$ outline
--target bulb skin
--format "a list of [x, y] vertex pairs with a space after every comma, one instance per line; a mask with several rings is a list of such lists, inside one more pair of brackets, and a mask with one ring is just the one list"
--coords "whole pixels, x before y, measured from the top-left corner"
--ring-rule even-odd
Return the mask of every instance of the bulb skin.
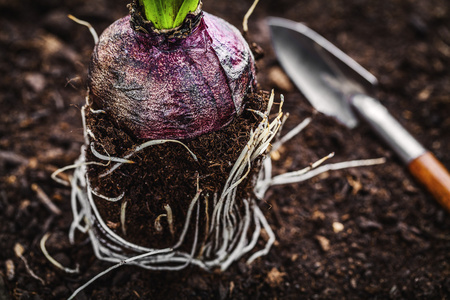
[[118, 127], [140, 139], [190, 139], [222, 128], [231, 122], [235, 116], [243, 111], [243, 101], [246, 95], [256, 90], [256, 83], [254, 59], [248, 44], [236, 28], [218, 17], [202, 12], [202, 19], [187, 37], [176, 38], [153, 32], [145, 33], [133, 30], [130, 24], [130, 15], [118, 20], [107, 28], [101, 35], [92, 55], [88, 76], [89, 99], [95, 109], [104, 110]]

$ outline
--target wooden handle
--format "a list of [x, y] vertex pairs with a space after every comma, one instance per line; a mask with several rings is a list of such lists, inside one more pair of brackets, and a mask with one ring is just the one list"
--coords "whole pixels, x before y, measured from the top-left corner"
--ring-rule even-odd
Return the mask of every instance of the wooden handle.
[[411, 161], [408, 167], [412, 175], [425, 186], [428, 190], [440, 204], [443, 207], [450, 213], [450, 175], [446, 168], [440, 163], [432, 153], [426, 151], [426, 153]]

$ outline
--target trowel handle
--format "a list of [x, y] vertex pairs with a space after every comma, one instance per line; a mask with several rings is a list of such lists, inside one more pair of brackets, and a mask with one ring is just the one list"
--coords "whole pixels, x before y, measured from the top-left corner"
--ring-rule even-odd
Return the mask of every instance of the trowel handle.
[[408, 168], [412, 175], [425, 186], [439, 203], [450, 212], [450, 175], [446, 168], [436, 158], [432, 153], [427, 151], [422, 155], [410, 162]]
[[378, 100], [363, 94], [359, 94], [352, 97], [351, 102], [352, 106], [358, 113], [374, 130], [399, 156], [406, 165], [411, 173], [418, 181], [422, 183], [440, 204], [450, 213], [450, 174], [442, 164], [415, 139], [397, 122], [387, 110]]

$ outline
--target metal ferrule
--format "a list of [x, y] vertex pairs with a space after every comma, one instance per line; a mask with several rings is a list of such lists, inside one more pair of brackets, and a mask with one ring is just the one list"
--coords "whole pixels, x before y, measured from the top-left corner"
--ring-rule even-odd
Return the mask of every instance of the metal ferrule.
[[397, 154], [407, 165], [413, 160], [426, 152], [425, 148], [405, 130], [405, 128], [389, 113], [385, 107], [381, 105], [379, 101], [366, 95], [360, 94], [354, 95], [351, 101], [354, 108], [361, 116], [375, 131]]

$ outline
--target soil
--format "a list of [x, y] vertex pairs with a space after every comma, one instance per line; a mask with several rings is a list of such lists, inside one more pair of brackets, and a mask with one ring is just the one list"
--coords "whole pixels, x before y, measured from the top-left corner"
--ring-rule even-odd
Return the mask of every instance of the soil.
[[[353, 130], [343, 127], [333, 119], [316, 112], [283, 74], [272, 52], [265, 17], [269, 15], [280, 16], [305, 23], [335, 44], [375, 75], [380, 81], [374, 94], [407, 129], [446, 166], [450, 167], [450, 20], [450, 3], [445, 0], [410, 0], [376, 1], [363, 0], [309, 1], [261, 1], [250, 21], [250, 37], [265, 50], [265, 57], [258, 62], [258, 78], [261, 89], [274, 89], [285, 96], [285, 110], [291, 114], [284, 128], [285, 133], [307, 117], [314, 119], [304, 131], [279, 150], [280, 157], [275, 163], [274, 174], [302, 168], [331, 152], [337, 153], [329, 162], [379, 157], [388, 158], [384, 165], [329, 172], [303, 183], [272, 188], [260, 205], [277, 237], [277, 241], [268, 255], [247, 266], [243, 260], [223, 272], [204, 272], [193, 266], [178, 272], [153, 272], [130, 266], [122, 266], [96, 281], [79, 295], [78, 299], [242, 299], [341, 298], [450, 299], [450, 217], [410, 175], [397, 157], [364, 124]], [[99, 33], [115, 20], [127, 14], [126, 1], [49, 0], [37, 1], [0, 1], [0, 98], [1, 103], [0, 154], [0, 299], [65, 299], [79, 286], [111, 265], [96, 259], [87, 237], [71, 246], [67, 236], [71, 222], [70, 189], [53, 181], [49, 175], [56, 169], [73, 163], [78, 156], [83, 142], [80, 108], [85, 102], [85, 82], [93, 41], [87, 29], [66, 18], [69, 13], [90, 22]], [[231, 1], [204, 0], [204, 10], [216, 14], [240, 28], [242, 19], [252, 1]], [[46, 249], [66, 267], [80, 266], [80, 274], [66, 274], [48, 263], [38, 244], [45, 233], [51, 233]], [[49, 199], [56, 207], [44, 205]]]
[[[124, 195], [119, 201], [111, 202], [94, 195], [94, 200], [102, 217], [112, 230], [131, 243], [151, 248], [162, 249], [175, 245], [182, 232], [189, 206], [196, 193], [197, 182], [204, 195], [220, 194], [223, 190], [231, 170], [248, 141], [252, 130], [255, 130], [262, 119], [249, 110], [266, 112], [270, 93], [261, 91], [248, 95], [244, 101], [245, 110], [223, 129], [194, 138], [182, 140], [183, 145], [171, 142], [148, 147], [130, 157], [132, 164], [123, 164], [117, 171], [113, 171], [114, 163], [105, 166], [105, 161], [95, 156], [90, 147], [86, 149], [86, 161], [99, 163], [88, 165], [87, 172], [91, 186], [96, 193], [113, 198]], [[113, 157], [125, 157], [147, 141], [126, 133], [115, 125], [107, 114], [91, 112], [90, 107], [86, 109], [86, 125], [95, 138], [91, 145]], [[253, 188], [261, 166], [261, 157], [253, 163], [248, 175], [239, 185], [237, 192], [237, 199], [256, 199]], [[207, 196], [201, 202], [210, 202], [202, 211], [207, 211], [200, 220], [200, 228], [209, 228], [205, 223], [214, 212], [214, 196]], [[123, 224], [120, 218], [122, 205], [126, 205], [126, 219]], [[167, 213], [164, 208], [169, 205], [173, 222], [164, 217]], [[189, 231], [186, 236], [186, 240], [194, 240], [194, 231]], [[191, 155], [184, 147], [195, 153], [195, 160]], [[199, 239], [207, 241], [203, 232]], [[191, 244], [183, 249], [189, 253]], [[240, 202], [241, 207], [245, 213], [244, 205]], [[156, 220], [162, 220], [156, 226]]]

